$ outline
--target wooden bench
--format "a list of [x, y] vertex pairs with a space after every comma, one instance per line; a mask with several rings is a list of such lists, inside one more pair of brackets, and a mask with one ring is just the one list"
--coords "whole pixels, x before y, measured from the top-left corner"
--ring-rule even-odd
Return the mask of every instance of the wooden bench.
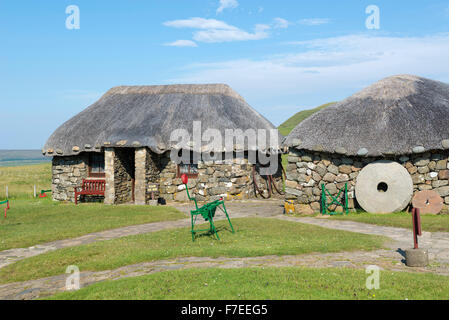
[[[105, 194], [105, 180], [91, 180], [83, 179], [83, 182], [81, 187], [79, 187], [75, 188], [75, 204], [79, 203], [78, 202], [78, 196], [85, 195], [100, 195], [104, 196]], [[80, 189], [79, 191], [77, 190]]]

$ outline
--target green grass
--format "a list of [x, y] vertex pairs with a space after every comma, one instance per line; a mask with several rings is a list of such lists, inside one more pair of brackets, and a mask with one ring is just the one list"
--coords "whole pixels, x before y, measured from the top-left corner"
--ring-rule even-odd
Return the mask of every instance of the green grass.
[[305, 300], [309, 299], [356, 300], [424, 300], [449, 299], [449, 277], [430, 274], [418, 274], [412, 273], [380, 271], [380, 290], [367, 290], [366, 285], [367, 275], [364, 270], [358, 270], [342, 268], [336, 269], [278, 268], [256, 268], [226, 269], [213, 268], [209, 269], [193, 269], [178, 271], [169, 271], [143, 276], [99, 283], [75, 291], [58, 294], [48, 299], [100, 300], [105, 299], [166, 300], [203, 300], [207, 299], [216, 300]]
[[[383, 226], [398, 227], [403, 228], [412, 229], [412, 221], [411, 216], [408, 212], [403, 212], [388, 214], [374, 214], [363, 212], [359, 212], [355, 213], [350, 213], [349, 215], [333, 216], [330, 219], [341, 220], [347, 220]], [[422, 228], [424, 231], [435, 232], [449, 232], [449, 215], [421, 215]]]
[[310, 110], [304, 110], [297, 113], [283, 123], [278, 127], [279, 132], [283, 135], [286, 136], [301, 122], [313, 114], [317, 112], [330, 105], [334, 104], [334, 102], [330, 102], [332, 103], [325, 104]]
[[[330, 105], [334, 104], [336, 102], [332, 102], [320, 106], [313, 109], [300, 111], [291, 117], [283, 123], [278, 127], [279, 132], [284, 136], [286, 136], [301, 122], [315, 113], [321, 110]], [[288, 154], [285, 154], [281, 156], [282, 161], [282, 165], [285, 169], [286, 168], [288, 164], [287, 157], [288, 159]]]
[[220, 221], [216, 224], [220, 231], [221, 241], [215, 240], [209, 236], [203, 236], [192, 242], [189, 228], [183, 228], [161, 231], [98, 242], [86, 245], [62, 249], [40, 255], [20, 261], [0, 269], [0, 283], [30, 280], [64, 273], [67, 266], [72, 265], [77, 265], [81, 271], [96, 271], [107, 270], [138, 263], [178, 257], [222, 257], [245, 257], [269, 255], [295, 255], [316, 252], [335, 252], [357, 250], [374, 250], [382, 247], [387, 238], [328, 229], [293, 222], [264, 218], [246, 218], [232, 220], [237, 231], [234, 235], [228, 229], [227, 222]]
[[9, 167], [0, 167], [0, 200], [5, 199], [6, 195], [6, 186], [8, 186], [8, 191], [9, 199], [29, 198], [33, 198], [34, 192], [34, 185], [36, 185], [37, 191], [51, 189], [51, 163], [43, 163], [43, 164]]
[[[78, 205], [55, 202], [47, 198], [45, 199], [23, 200], [10, 200], [10, 209], [7, 213], [7, 219], [0, 217], [0, 251], [5, 249], [26, 247], [55, 240], [71, 238], [89, 233], [96, 232], [126, 226], [153, 222], [186, 218], [185, 214], [171, 207], [129, 206], [108, 206], [101, 204], [82, 204]], [[2, 205], [1, 213], [6, 205]]]

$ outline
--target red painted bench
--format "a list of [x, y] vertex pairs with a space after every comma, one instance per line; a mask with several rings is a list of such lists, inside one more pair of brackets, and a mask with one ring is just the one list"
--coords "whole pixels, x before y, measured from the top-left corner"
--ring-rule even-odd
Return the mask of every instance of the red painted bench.
[[[75, 204], [79, 203], [78, 202], [78, 195], [100, 195], [104, 196], [105, 194], [105, 180], [89, 180], [83, 179], [83, 182], [81, 187], [79, 187], [75, 188]], [[79, 191], [77, 190], [80, 189]]]

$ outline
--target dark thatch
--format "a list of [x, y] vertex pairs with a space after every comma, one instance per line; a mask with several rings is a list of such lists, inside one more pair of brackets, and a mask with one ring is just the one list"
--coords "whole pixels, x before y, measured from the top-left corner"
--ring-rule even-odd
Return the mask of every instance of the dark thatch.
[[[209, 128], [218, 129], [223, 137], [223, 146], [225, 129], [240, 129], [244, 132], [248, 129], [256, 130], [261, 129], [270, 130], [275, 128], [270, 122], [247, 104], [242, 97], [225, 84], [210, 84], [208, 85], [177, 85], [155, 86], [124, 86], [112, 88], [98, 101], [60, 126], [51, 136], [46, 143], [43, 151], [48, 155], [72, 155], [84, 151], [99, 151], [102, 146], [134, 147], [145, 146], [160, 154], [170, 149], [173, 145], [170, 141], [170, 135], [174, 129], [184, 129], [192, 135], [194, 121], [201, 121], [202, 132]], [[245, 140], [245, 150], [253, 150], [253, 146], [248, 146]], [[283, 138], [278, 134], [278, 148]]]
[[449, 149], [449, 85], [445, 83], [410, 75], [398, 75], [381, 80], [358, 93], [340, 102], [328, 107], [313, 115], [298, 125], [284, 141], [284, 145], [300, 149], [350, 155], [371, 156], [403, 155], [434, 150]]

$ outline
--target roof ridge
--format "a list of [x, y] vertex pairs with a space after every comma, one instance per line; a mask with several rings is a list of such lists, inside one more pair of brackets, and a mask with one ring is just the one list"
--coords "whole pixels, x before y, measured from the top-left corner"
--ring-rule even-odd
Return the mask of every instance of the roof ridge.
[[199, 95], [218, 94], [225, 95], [244, 101], [244, 99], [239, 94], [226, 84], [175, 84], [171, 85], [147, 85], [125, 86], [117, 86], [112, 88], [105, 93], [103, 97], [106, 97], [110, 95], [143, 94], [147, 95], [152, 94], [156, 95], [159, 94], [190, 94]]

